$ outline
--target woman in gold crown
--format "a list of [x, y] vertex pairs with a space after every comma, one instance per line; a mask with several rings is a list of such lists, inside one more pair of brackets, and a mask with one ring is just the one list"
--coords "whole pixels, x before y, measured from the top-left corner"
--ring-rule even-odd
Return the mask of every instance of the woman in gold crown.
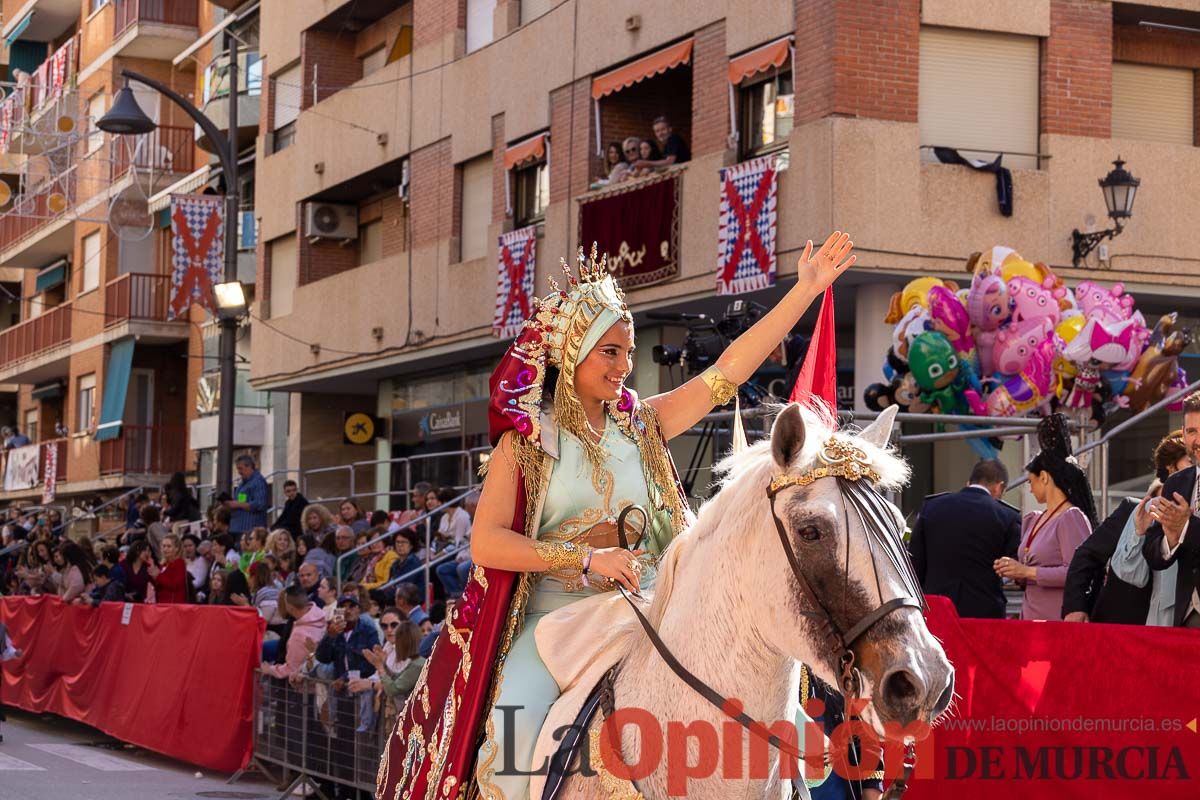
[[[473, 527], [472, 555], [476, 567], [461, 600], [454, 609], [383, 753], [377, 789], [378, 800], [472, 797], [520, 799], [528, 795], [528, 772], [541, 725], [560, 688], [542, 660], [534, 634], [543, 616], [621, 585], [634, 593], [652, 584], [654, 561], [691, 518], [666, 442], [690, 429], [715, 407], [725, 405], [794, 327], [812, 301], [855, 261], [848, 235], [835, 231], [815, 254], [810, 240], [798, 264], [798, 281], [775, 307], [728, 347], [713, 367], [674, 390], [641, 401], [624, 383], [633, 366], [634, 321], [606, 265], [580, 257], [579, 275], [540, 301], [490, 381], [489, 424], [493, 451]], [[623, 509], [634, 504], [648, 510], [642, 549], [631, 551], [618, 547], [616, 520]], [[596, 620], [596, 640], [603, 639], [606, 620]]]

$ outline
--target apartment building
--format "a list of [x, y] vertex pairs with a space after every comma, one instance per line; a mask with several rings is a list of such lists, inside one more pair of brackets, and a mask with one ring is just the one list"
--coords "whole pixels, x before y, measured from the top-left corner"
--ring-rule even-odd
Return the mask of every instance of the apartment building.
[[[739, 297], [768, 305], [791, 285], [802, 244], [837, 227], [853, 233], [859, 264], [837, 287], [838, 358], [849, 400], [878, 378], [891, 330], [882, 322], [891, 294], [919, 274], [962, 279], [969, 254], [1001, 243], [1050, 266], [1066, 280], [1123, 281], [1148, 317], [1169, 309], [1200, 318], [1200, 153], [1197, 136], [1200, 4], [1192, 0], [1023, 0], [1009, 4], [975, 0], [775, 0], [754, 5], [717, 0], [681, 3], [638, 0], [416, 0], [404, 3], [264, 0], [260, 6], [263, 71], [256, 177], [260, 239], [251, 382], [260, 390], [291, 393], [287, 427], [287, 466], [320, 471], [317, 494], [398, 493], [417, 476], [454, 483], [485, 444], [487, 376], [506, 343], [491, 334], [497, 287], [497, 236], [536, 224], [537, 292], [580, 242], [580, 210], [605, 197], [618, 219], [631, 186], [593, 188], [606, 143], [632, 135], [650, 139], [652, 120], [665, 115], [691, 148], [691, 160], [674, 168], [677, 233], [672, 269], [627, 290], [640, 341], [634, 384], [643, 395], [668, 387], [681, 376], [651, 362], [654, 344], [680, 344], [683, 330], [660, 316], [683, 312], [721, 317], [732, 297], [715, 295], [721, 168], [770, 152], [779, 158], [776, 286]], [[1106, 228], [1106, 206], [1097, 184], [1119, 155], [1142, 181], [1133, 218], [1100, 258], [1072, 266], [1072, 231]], [[959, 443], [911, 451], [927, 479], [913, 493], [958, 485], [972, 454]], [[1001, 152], [1014, 180], [1011, 216], [1000, 213], [993, 174], [937, 162], [932, 145], [991, 160]], [[349, 444], [341, 429], [348, 413], [372, 413], [381, 424], [373, 444]], [[1015, 468], [1022, 455], [1010, 446], [1005, 454]]]
[[[132, 83], [137, 103], [159, 126], [143, 136], [115, 136], [99, 131], [95, 122], [107, 111], [127, 69], [160, 81], [204, 110], [228, 135], [228, 36], [238, 35], [243, 43], [238, 98], [244, 108], [246, 159], [241, 181], [247, 219], [238, 221], [243, 281], [254, 281], [253, 140], [258, 106], [257, 15], [252, 4], [215, 4], [202, 0], [4, 0], [2, 34], [8, 58], [0, 116], [0, 156], [9, 202], [0, 207], [0, 257], [5, 303], [0, 322], [0, 381], [9, 392], [0, 404], [1, 423], [17, 425], [39, 448], [37, 458], [6, 466], [6, 484], [0, 499], [38, 499], [50, 484], [60, 503], [113, 495], [138, 486], [159, 486], [173, 471], [186, 471], [202, 483], [211, 472], [209, 449], [215, 447], [216, 331], [205, 312], [194, 307], [186, 317], [169, 320], [171, 249], [169, 193], [225, 190], [209, 143], [183, 111], [151, 88]], [[250, 390], [244, 370], [238, 384], [240, 446], [260, 450], [267, 427], [267, 396]]]

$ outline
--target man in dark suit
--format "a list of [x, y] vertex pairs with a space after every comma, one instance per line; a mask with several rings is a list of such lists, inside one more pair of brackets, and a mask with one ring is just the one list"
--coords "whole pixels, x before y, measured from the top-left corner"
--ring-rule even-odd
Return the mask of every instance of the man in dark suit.
[[1008, 480], [1007, 469], [996, 459], [978, 461], [970, 475], [968, 485], [958, 492], [927, 496], [914, 526], [909, 548], [917, 574], [926, 593], [947, 596], [954, 604], [961, 617], [1004, 618], [1006, 603], [1001, 580], [992, 568], [995, 560], [1004, 556], [1015, 557], [1020, 539], [1020, 516], [1017, 509], [1000, 501]]
[[[1174, 624], [1178, 627], [1200, 628], [1200, 518], [1197, 511], [1200, 499], [1197, 495], [1197, 468], [1194, 466], [1171, 475], [1164, 485], [1162, 495], [1151, 504], [1150, 511], [1154, 521], [1146, 532], [1143, 554], [1151, 569], [1162, 570], [1175, 563], [1179, 564], [1176, 581], [1175, 614]], [[1184, 404], [1184, 441], [1194, 464], [1200, 457], [1200, 392], [1188, 397]]]
[[[1063, 616], [1065, 621], [1097, 622], [1144, 625], [1147, 621], [1153, 587], [1149, 580], [1141, 587], [1128, 583], [1116, 575], [1110, 564], [1129, 519], [1142, 501], [1138, 498], [1126, 498], [1076, 550], [1071, 560], [1064, 587]], [[1156, 481], [1161, 487], [1174, 473], [1191, 467], [1188, 449], [1184, 443], [1182, 430], [1170, 433], [1157, 444], [1153, 456]]]

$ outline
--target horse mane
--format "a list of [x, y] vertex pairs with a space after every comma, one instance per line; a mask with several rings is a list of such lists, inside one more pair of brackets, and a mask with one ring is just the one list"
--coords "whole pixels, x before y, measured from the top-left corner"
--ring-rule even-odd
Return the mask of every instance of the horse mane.
[[[753, 524], [753, 517], [767, 512], [765, 490], [770, 481], [780, 470], [773, 457], [770, 437], [766, 437], [739, 453], [730, 453], [714, 466], [719, 492], [703, 505], [693, 524], [674, 539], [660, 558], [653, 602], [647, 616], [656, 627], [661, 621], [673, 591], [675, 572], [693, 545], [709, 536], [713, 531], [730, 527], [743, 529]], [[910, 474], [909, 464], [891, 447], [881, 447], [861, 437], [859, 427], [851, 425], [838, 429], [832, 412], [825, 408], [813, 408], [800, 404], [806, 435], [799, 457], [787, 472], [799, 472], [814, 466], [821, 448], [830, 437], [851, 443], [865, 453], [871, 466], [880, 476], [879, 488], [894, 489], [907, 484]], [[780, 412], [784, 406], [776, 406], [773, 411]]]

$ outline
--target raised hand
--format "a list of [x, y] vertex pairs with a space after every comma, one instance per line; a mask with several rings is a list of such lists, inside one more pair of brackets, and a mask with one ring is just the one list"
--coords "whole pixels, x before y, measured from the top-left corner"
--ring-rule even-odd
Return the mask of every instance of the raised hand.
[[821, 293], [856, 262], [856, 256], [852, 255], [853, 245], [848, 234], [835, 230], [815, 254], [812, 240], [808, 241], [801, 257], [798, 262], [798, 285], [809, 285], [814, 292]]

